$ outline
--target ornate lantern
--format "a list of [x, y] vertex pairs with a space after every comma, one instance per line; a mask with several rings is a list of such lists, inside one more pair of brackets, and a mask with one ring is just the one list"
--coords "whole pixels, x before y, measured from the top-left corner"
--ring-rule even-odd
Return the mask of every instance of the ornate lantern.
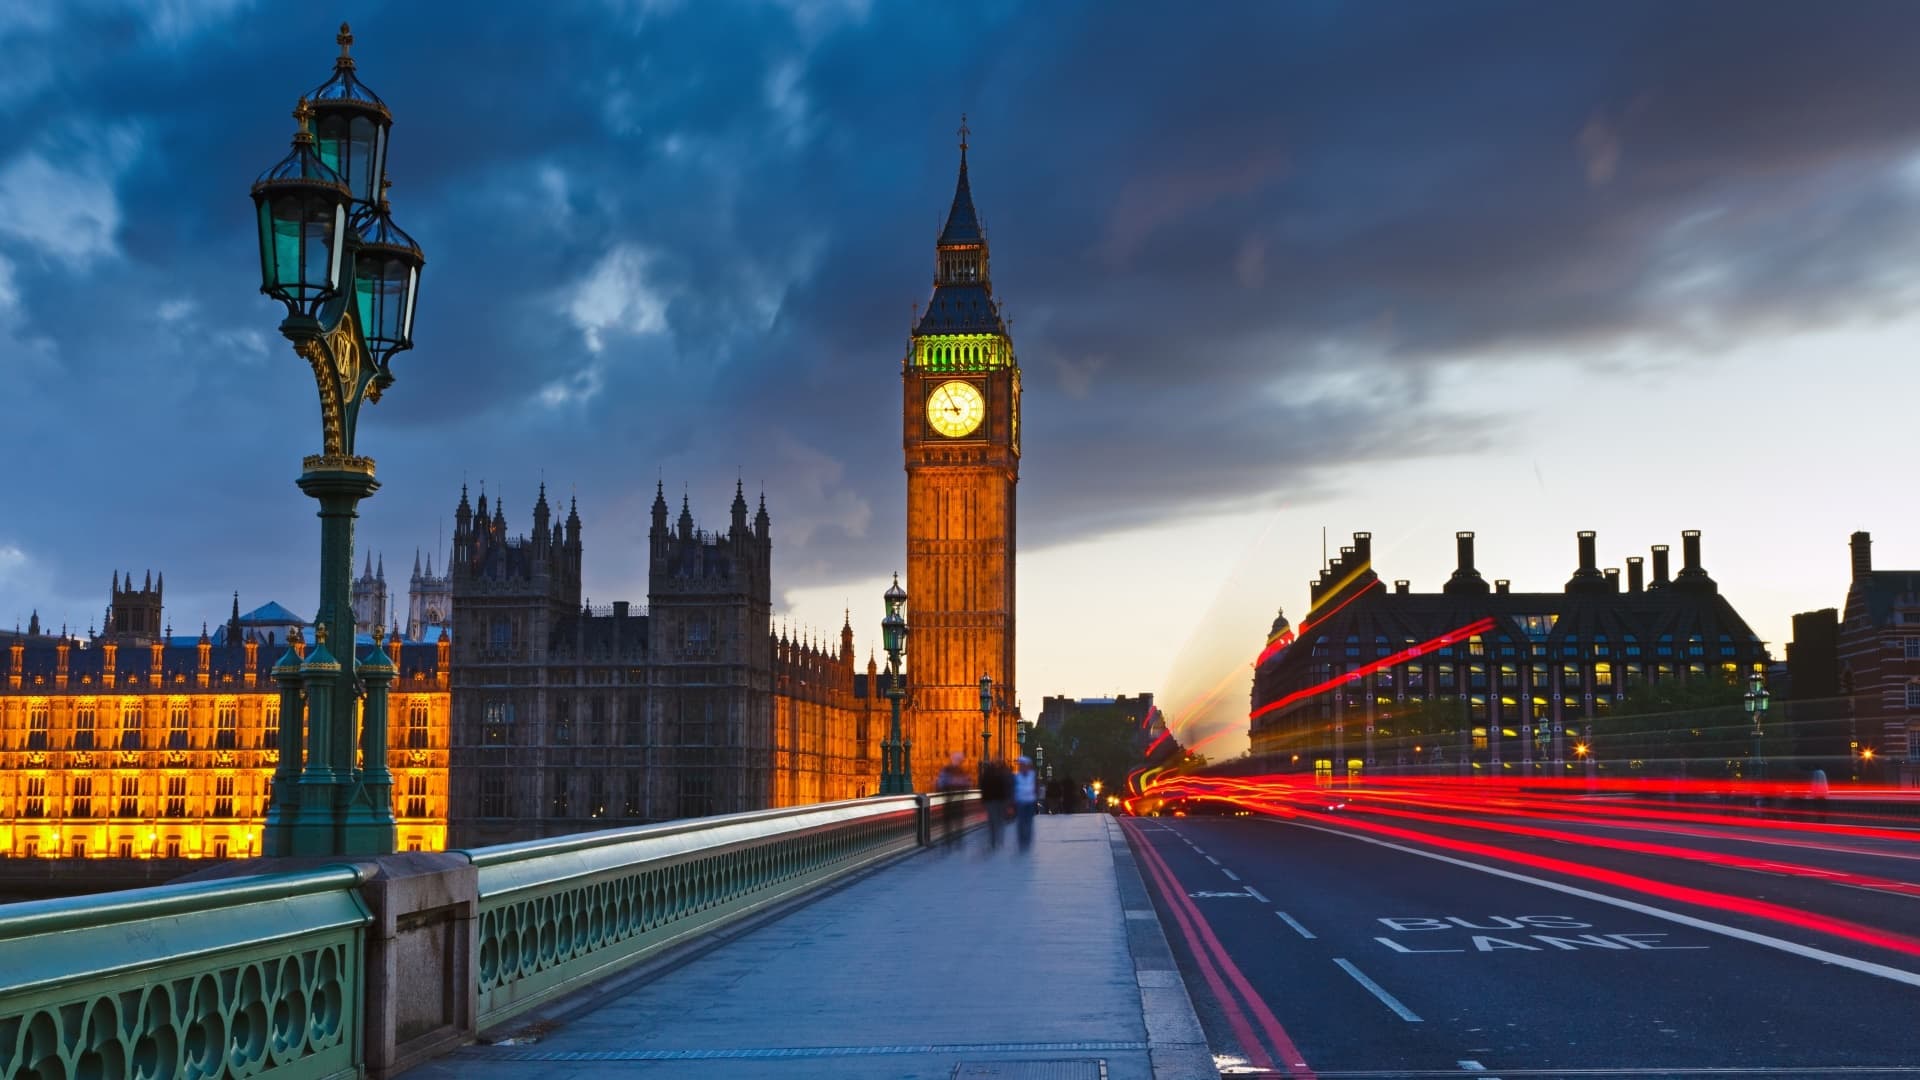
[[261, 175], [250, 190], [256, 206], [262, 271], [261, 291], [286, 304], [290, 316], [316, 317], [321, 307], [338, 294], [350, 194], [341, 177], [316, 154], [309, 124], [312, 113], [303, 98], [293, 114], [301, 125], [288, 156]]

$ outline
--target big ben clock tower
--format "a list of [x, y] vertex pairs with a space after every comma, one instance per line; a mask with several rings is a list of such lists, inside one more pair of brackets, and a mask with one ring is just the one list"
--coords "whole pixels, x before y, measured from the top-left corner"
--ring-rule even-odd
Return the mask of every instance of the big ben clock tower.
[[987, 242], [970, 196], [964, 119], [957, 189], [937, 246], [934, 292], [914, 330], [903, 368], [903, 441], [907, 486], [908, 689], [911, 707], [912, 774], [916, 790], [928, 790], [949, 753], [962, 750], [976, 766], [983, 754], [980, 677], [992, 679], [993, 700], [987, 724], [993, 758], [1014, 757], [1016, 488], [1020, 456], [1020, 376], [1011, 340], [991, 291]]

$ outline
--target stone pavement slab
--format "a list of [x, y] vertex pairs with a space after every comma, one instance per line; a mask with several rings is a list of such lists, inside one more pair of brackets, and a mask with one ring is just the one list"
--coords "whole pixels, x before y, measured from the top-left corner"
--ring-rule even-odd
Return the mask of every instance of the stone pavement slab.
[[979, 1076], [1074, 1076], [1102, 1061], [1108, 1080], [1172, 1077], [1213, 1076], [1183, 989], [1174, 1002], [1163, 984], [1171, 963], [1150, 959], [1137, 971], [1136, 952], [1166, 949], [1156, 922], [1144, 928], [1137, 908], [1152, 913], [1116, 822], [1102, 814], [1039, 817], [1033, 851], [1022, 854], [1011, 841], [989, 852], [982, 830], [968, 835], [958, 850], [929, 849], [886, 865], [647, 981], [582, 1005], [563, 1002], [489, 1035], [498, 1038], [521, 1026], [532, 1040], [470, 1046], [405, 1073], [409, 1080], [489, 1080], [494, 1077], [654, 1077], [879, 1078]]

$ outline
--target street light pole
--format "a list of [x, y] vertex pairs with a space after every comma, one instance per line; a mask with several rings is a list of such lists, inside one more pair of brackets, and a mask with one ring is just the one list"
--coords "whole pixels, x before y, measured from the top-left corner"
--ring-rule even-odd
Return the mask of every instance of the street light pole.
[[410, 347], [422, 252], [392, 221], [385, 187], [389, 108], [355, 75], [351, 30], [343, 22], [333, 76], [298, 103], [292, 152], [258, 178], [250, 192], [256, 208], [263, 292], [284, 304], [287, 314], [279, 329], [313, 371], [322, 405], [322, 453], [305, 457], [297, 486], [320, 504], [320, 599], [311, 652], [290, 647], [273, 669], [282, 700], [277, 762], [261, 849], [267, 856], [388, 854], [394, 850], [395, 832], [387, 767], [386, 690], [396, 672], [377, 635], [369, 656], [358, 659], [350, 591], [356, 505], [379, 488], [372, 458], [354, 453], [359, 410], [393, 383], [391, 357]]
[[1752, 719], [1752, 733], [1753, 747], [1751, 757], [1751, 768], [1754, 780], [1763, 780], [1766, 772], [1766, 763], [1763, 752], [1763, 725], [1770, 703], [1770, 695], [1760, 674], [1756, 673], [1750, 676], [1750, 687], [1743, 697], [1745, 709]]
[[896, 573], [893, 583], [884, 595], [886, 613], [882, 621], [884, 647], [889, 657], [886, 695], [890, 701], [891, 721], [889, 737], [883, 744], [883, 765], [879, 792], [884, 795], [912, 794], [913, 789], [909, 764], [910, 744], [903, 736], [901, 722], [901, 704], [903, 693], [900, 676], [901, 657], [905, 649], [907, 626], [902, 610], [907, 600], [907, 594], [901, 587]]
[[990, 713], [992, 702], [992, 678], [984, 672], [979, 679], [979, 701], [983, 724], [981, 735], [983, 746], [983, 750], [981, 762], [982, 768], [991, 760], [990, 745], [992, 735]]

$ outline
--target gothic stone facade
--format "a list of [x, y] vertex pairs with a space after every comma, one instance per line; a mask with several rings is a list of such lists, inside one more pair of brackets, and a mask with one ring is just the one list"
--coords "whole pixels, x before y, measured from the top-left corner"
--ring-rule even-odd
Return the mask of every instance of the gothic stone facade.
[[[963, 141], [956, 192], [936, 247], [935, 290], [914, 329], [903, 365], [903, 445], [907, 484], [907, 578], [909, 635], [906, 677], [910, 700], [911, 773], [917, 790], [928, 790], [951, 752], [961, 751], [978, 764], [983, 723], [991, 730], [994, 756], [1011, 756], [1016, 747], [1015, 596], [1016, 492], [1020, 462], [1021, 377], [1011, 338], [991, 288], [988, 242], [973, 204]], [[983, 674], [993, 679], [994, 693], [987, 718], [981, 713], [978, 682]]]
[[[157, 628], [158, 612], [137, 607], [107, 622], [130, 633], [82, 639], [47, 635], [17, 636], [0, 651], [0, 856], [16, 858], [221, 858], [257, 855], [277, 752], [279, 694], [269, 672], [281, 653], [256, 639], [217, 645], [203, 632], [196, 644], [170, 644], [146, 631]], [[389, 642], [387, 651], [401, 672], [391, 689], [389, 724], [397, 843], [401, 850], [438, 850], [445, 847], [449, 686], [446, 648]]]
[[736, 489], [726, 532], [697, 530], [687, 500], [671, 526], [663, 491], [656, 491], [648, 543], [649, 606], [638, 611], [628, 601], [590, 607], [581, 596], [581, 520], [572, 506], [563, 524], [553, 520], [543, 489], [534, 507], [532, 536], [510, 537], [502, 507], [460, 496], [449, 572], [453, 622], [452, 831], [455, 845], [489, 844], [652, 821], [863, 796], [876, 788], [878, 738], [872, 677], [855, 678], [849, 628], [838, 653], [774, 636], [771, 626], [771, 534], [764, 499], [750, 523], [744, 493]]

